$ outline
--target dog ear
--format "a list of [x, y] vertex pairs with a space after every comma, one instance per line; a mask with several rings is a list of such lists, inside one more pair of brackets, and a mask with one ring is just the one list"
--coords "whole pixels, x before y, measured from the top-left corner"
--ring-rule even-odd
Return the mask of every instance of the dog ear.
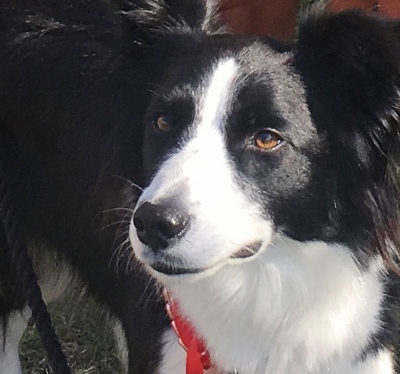
[[219, 29], [220, 25], [217, 19], [217, 0], [140, 0], [129, 6], [130, 3], [120, 12], [124, 19], [123, 23], [125, 34], [131, 40], [137, 43], [150, 45], [162, 35], [173, 31], [177, 34], [195, 30], [201, 30], [207, 33], [212, 33]]
[[366, 214], [354, 218], [352, 222], [361, 221], [365, 217], [370, 217], [374, 223], [370, 233], [375, 239], [375, 247], [379, 250], [389, 267], [397, 272], [400, 270], [393, 262], [400, 258], [400, 89], [400, 23], [355, 11], [351, 11], [332, 15], [317, 15], [307, 19], [301, 24], [293, 61], [294, 65], [301, 77], [306, 88], [308, 104], [314, 121], [317, 125], [330, 139], [330, 148], [335, 148], [335, 158], [331, 160], [333, 167], [337, 167], [337, 173], [333, 173], [346, 182], [337, 184], [341, 190], [336, 196], [341, 196], [342, 204], [364, 210]]
[[[356, 156], [358, 161], [351, 173], [355, 175], [361, 171], [366, 179], [376, 180], [384, 176], [386, 156], [394, 143], [400, 149], [400, 140], [393, 141], [399, 138], [400, 130], [400, 28], [398, 23], [356, 11], [351, 11], [333, 15], [311, 16], [300, 26], [298, 40], [294, 53], [293, 62], [306, 87], [308, 105], [314, 121], [332, 137], [338, 139], [337, 144], [343, 144], [343, 154], [349, 153], [349, 157]], [[371, 156], [380, 161], [374, 161], [375, 171], [371, 168]]]
[[332, 137], [338, 140], [337, 144], [342, 144], [344, 151], [359, 158], [356, 166], [350, 172], [355, 174], [362, 170], [367, 178], [375, 180], [383, 175], [385, 168], [376, 166], [376, 170], [372, 170], [369, 158], [372, 156], [382, 161], [372, 163], [376, 165], [384, 165], [389, 148], [400, 132], [400, 24], [358, 11], [350, 11], [332, 15], [327, 14], [311, 16], [300, 25], [298, 41], [294, 53], [293, 62], [306, 87], [308, 104], [314, 121]]
[[398, 104], [400, 85], [400, 23], [393, 22], [357, 11], [352, 11], [331, 15], [321, 15], [313, 16], [305, 20], [300, 26], [294, 61], [311, 93], [319, 103], [338, 115], [346, 115], [346, 109], [350, 108], [353, 116], [355, 109], [364, 117], [383, 113], [394, 105]]

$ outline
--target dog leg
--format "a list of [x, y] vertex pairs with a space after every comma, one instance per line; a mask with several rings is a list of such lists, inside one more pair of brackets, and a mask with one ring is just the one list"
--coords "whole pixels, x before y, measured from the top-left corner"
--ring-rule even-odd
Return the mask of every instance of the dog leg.
[[[18, 351], [21, 338], [27, 326], [31, 314], [30, 309], [26, 307], [26, 308], [20, 311], [14, 311], [9, 315], [6, 326], [5, 331], [0, 327], [0, 374], [21, 374], [21, 368]], [[2, 318], [0, 316], [0, 323], [3, 324]]]
[[185, 368], [186, 354], [184, 350], [179, 343], [176, 335], [172, 329], [168, 328], [163, 335], [162, 362], [160, 366], [159, 374], [185, 374]]
[[119, 321], [117, 321], [114, 326], [113, 333], [114, 331], [114, 336], [118, 350], [123, 373], [128, 373], [129, 359], [129, 355], [125, 332], [122, 325]]

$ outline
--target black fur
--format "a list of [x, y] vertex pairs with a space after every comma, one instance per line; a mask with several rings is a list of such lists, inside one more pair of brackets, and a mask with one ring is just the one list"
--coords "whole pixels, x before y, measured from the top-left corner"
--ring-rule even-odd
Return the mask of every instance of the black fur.
[[385, 240], [394, 241], [394, 247], [398, 249], [397, 227], [399, 220], [399, 194], [398, 185], [399, 177], [397, 167], [398, 159], [399, 126], [400, 42], [399, 24], [375, 19], [356, 12], [352, 12], [330, 17], [326, 16], [308, 20], [300, 30], [299, 39], [296, 49], [295, 63], [308, 89], [308, 103], [315, 122], [322, 129], [328, 133], [329, 143], [341, 148], [332, 150], [335, 156], [328, 170], [336, 170], [335, 175], [342, 179], [331, 182], [338, 197], [334, 211], [330, 214], [339, 224], [341, 235], [345, 234], [342, 227], [349, 227], [348, 238], [341, 237], [343, 241], [360, 243], [360, 237], [354, 237], [354, 230], [375, 238], [375, 244], [366, 247], [388, 248]]
[[[300, 26], [298, 41], [292, 48], [266, 39], [222, 34], [216, 21], [204, 19], [207, 10], [198, 1], [195, 5], [187, 1], [143, 1], [141, 7], [128, 7], [117, 15], [93, 0], [39, 1], [7, 0], [0, 12], [0, 131], [12, 132], [23, 163], [24, 194], [20, 200], [24, 213], [23, 222], [28, 243], [40, 243], [35, 253], [40, 253], [44, 247], [72, 264], [92, 294], [123, 322], [128, 342], [130, 373], [153, 373], [160, 359], [160, 334], [167, 325], [162, 302], [148, 285], [149, 278], [133, 265], [127, 273], [125, 264], [131, 260], [130, 248], [125, 243], [129, 223], [113, 224], [121, 220], [130, 221], [126, 212], [112, 208], [133, 209], [140, 192], [130, 181], [143, 186], [151, 179], [158, 162], [175, 139], [154, 148], [154, 140], [144, 134], [144, 123], [149, 123], [158, 101], [153, 92], [161, 93], [185, 80], [197, 79], [216, 56], [239, 53], [244, 47], [259, 44], [261, 56], [264, 47], [276, 54], [288, 54], [287, 63], [294, 67], [302, 79], [312, 120], [317, 130], [318, 142], [307, 156], [313, 159], [318, 181], [306, 195], [299, 194], [296, 208], [284, 199], [274, 201], [275, 224], [293, 238], [299, 240], [320, 240], [344, 243], [354, 250], [361, 263], [366, 266], [371, 255], [379, 252], [388, 260], [396, 257], [400, 242], [398, 235], [399, 209], [399, 149], [400, 25], [353, 12], [340, 15], [309, 18]], [[0, 311], [2, 315], [22, 307], [23, 302], [4, 251], [0, 250]], [[366, 352], [391, 343], [393, 336], [384, 332], [377, 338], [379, 345], [366, 348]], [[263, 117], [274, 115], [268, 94], [260, 111]], [[386, 300], [388, 327], [395, 302], [390, 293]], [[252, 160], [240, 159], [246, 169]], [[187, 111], [190, 118], [190, 102], [186, 101]], [[392, 244], [393, 252], [387, 249], [388, 240]], [[393, 289], [393, 283], [388, 282], [388, 291]], [[114, 253], [121, 244], [120, 254]]]
[[[126, 211], [121, 210], [114, 212], [109, 209], [131, 207], [140, 191], [125, 179], [141, 183], [140, 163], [141, 155], [141, 118], [148, 96], [148, 66], [134, 57], [121, 55], [120, 16], [114, 16], [95, 1], [66, 1], [55, 4], [51, 1], [34, 4], [10, 1], [1, 9], [0, 96], [0, 115], [1, 131], [9, 131], [13, 133], [24, 164], [26, 188], [21, 204], [28, 243], [39, 243], [35, 251], [40, 253], [42, 245], [82, 270], [79, 274], [99, 301], [106, 304], [111, 312], [119, 316], [126, 330], [130, 356], [130, 373], [152, 373], [159, 356], [159, 344], [153, 336], [167, 324], [161, 303], [145, 292], [149, 278], [137, 271], [126, 272], [129, 250], [126, 244], [118, 254], [117, 249], [125, 240], [127, 225], [114, 223], [126, 219]], [[13, 276], [6, 263], [1, 262], [2, 313], [22, 307], [21, 298], [15, 298]]]

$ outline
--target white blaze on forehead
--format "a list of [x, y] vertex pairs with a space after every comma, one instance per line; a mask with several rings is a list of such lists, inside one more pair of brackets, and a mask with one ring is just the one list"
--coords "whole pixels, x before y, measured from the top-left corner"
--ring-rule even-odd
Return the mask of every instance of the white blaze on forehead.
[[164, 162], [151, 184], [143, 193], [140, 201], [148, 200], [154, 203], [176, 197], [176, 191], [180, 191], [178, 199], [186, 206], [192, 218], [190, 229], [175, 248], [170, 248], [169, 254], [183, 258], [186, 264], [193, 267], [208, 268], [222, 259], [226, 259], [245, 246], [268, 237], [271, 231], [270, 224], [261, 218], [259, 207], [248, 198], [237, 183], [237, 176], [228, 152], [224, 131], [226, 120], [232, 101], [239, 69], [234, 58], [218, 61], [214, 68], [197, 91], [196, 115], [191, 136], [179, 150]]
[[[209, 77], [205, 81], [203, 87], [199, 88], [200, 96], [195, 123], [196, 129], [193, 137], [184, 147], [185, 161], [182, 167], [182, 174], [188, 177], [190, 195], [193, 201], [201, 201], [201, 207], [214, 207], [213, 212], [214, 216], [221, 215], [227, 209], [222, 207], [222, 202], [235, 201], [235, 192], [232, 188], [232, 172], [223, 135], [223, 131], [227, 113], [233, 96], [235, 80], [238, 71], [238, 67], [233, 57], [218, 62]], [[224, 199], [220, 198], [223, 193]]]
[[[231, 167], [223, 133], [224, 126], [234, 90], [235, 79], [239, 70], [234, 58], [218, 61], [214, 70], [201, 89], [201, 97], [198, 104], [198, 117], [195, 121], [196, 130], [192, 139], [188, 142], [183, 150], [184, 161], [181, 166], [182, 175], [186, 177], [189, 190], [190, 201], [195, 203], [200, 210], [212, 215], [214, 219], [224, 222], [228, 224], [231, 218], [236, 219], [234, 214], [229, 217], [224, 216], [236, 205], [242, 206], [245, 202], [233, 184], [234, 172]], [[231, 229], [235, 226], [230, 221]]]
[[[233, 57], [216, 63], [211, 73], [197, 89], [196, 117], [194, 123], [194, 130], [190, 139], [174, 154], [165, 161], [149, 187], [144, 190], [138, 205], [144, 201], [151, 201], [155, 203], [169, 195], [178, 183], [186, 177], [190, 180], [201, 180], [201, 184], [191, 183], [196, 186], [196, 190], [201, 189], [201, 185], [205, 183], [212, 186], [217, 181], [221, 179], [221, 173], [225, 175], [231, 173], [227, 165], [227, 157], [222, 133], [224, 120], [234, 92], [234, 85], [238, 70], [238, 66]], [[190, 171], [187, 176], [186, 170]], [[196, 153], [198, 157], [193, 157]], [[211, 195], [216, 198], [216, 194]]]
[[[138, 205], [148, 201], [154, 204], [171, 201], [189, 212], [191, 219], [190, 228], [177, 244], [169, 248], [169, 255], [181, 258], [188, 267], [209, 268], [223, 260], [228, 259], [242, 248], [270, 237], [272, 228], [271, 223], [262, 218], [259, 205], [243, 189], [243, 185], [237, 184], [238, 176], [228, 151], [224, 131], [227, 115], [232, 104], [239, 68], [234, 59], [230, 58], [218, 62], [196, 91], [196, 112], [190, 135], [180, 147], [163, 162], [152, 182], [144, 191], [139, 200]], [[138, 254], [141, 246], [133, 231], [133, 246]]]
[[234, 84], [238, 69], [234, 59], [230, 58], [219, 62], [211, 77], [209, 84], [205, 89], [205, 93], [202, 104], [203, 104], [199, 111], [200, 117], [200, 127], [221, 127], [234, 90]]

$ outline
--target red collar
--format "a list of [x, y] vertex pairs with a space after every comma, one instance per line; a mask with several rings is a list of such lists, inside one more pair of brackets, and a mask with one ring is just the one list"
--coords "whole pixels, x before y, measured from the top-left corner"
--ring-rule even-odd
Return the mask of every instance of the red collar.
[[166, 290], [164, 290], [164, 296], [166, 304], [166, 310], [168, 315], [171, 320], [171, 325], [179, 340], [179, 342], [183, 349], [187, 352], [186, 361], [186, 374], [204, 374], [204, 370], [207, 370], [212, 367], [209, 352], [207, 349], [203, 340], [197, 336], [193, 326], [181, 315], [177, 302], [172, 299], [170, 293]]

